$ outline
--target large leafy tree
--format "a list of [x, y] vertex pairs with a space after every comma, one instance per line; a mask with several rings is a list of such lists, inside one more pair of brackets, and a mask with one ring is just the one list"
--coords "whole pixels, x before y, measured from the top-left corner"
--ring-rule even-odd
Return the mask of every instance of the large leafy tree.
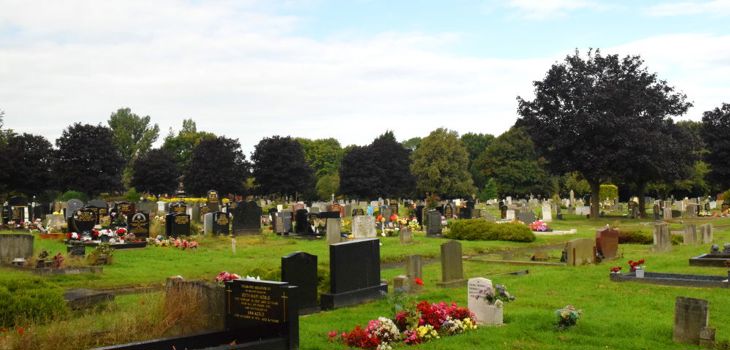
[[253, 176], [258, 187], [257, 192], [267, 195], [295, 196], [314, 192], [314, 180], [313, 171], [307, 163], [303, 149], [300, 143], [290, 137], [275, 136], [262, 139], [256, 146], [252, 156], [253, 166]]
[[181, 130], [176, 134], [171, 130], [165, 138], [162, 148], [170, 152], [174, 156], [179, 168], [183, 171], [186, 171], [191, 161], [193, 150], [203, 139], [213, 139], [217, 136], [208, 132], [198, 131], [196, 123], [191, 119], [185, 119], [183, 121]]
[[374, 170], [377, 165], [374, 157], [368, 146], [353, 146], [348, 149], [345, 154], [342, 161], [339, 175], [340, 179], [340, 193], [347, 195], [362, 198], [368, 198], [375, 197], [373, 190], [379, 186], [379, 180], [378, 172]]
[[498, 137], [486, 148], [475, 162], [474, 167], [478, 169], [482, 178], [494, 179], [500, 196], [513, 195], [542, 194], [549, 194], [549, 179], [543, 167], [543, 162], [538, 158], [532, 141], [524, 131], [518, 128], [512, 128]]
[[58, 182], [59, 189], [63, 191], [72, 190], [82, 191], [91, 196], [103, 192], [120, 190], [122, 188], [120, 175], [125, 163], [117, 147], [110, 141], [113, 137], [111, 129], [100, 125], [94, 125], [75, 123], [64, 130], [61, 137], [56, 140], [57, 151], [53, 167], [54, 175]]
[[108, 124], [113, 134], [113, 140], [126, 164], [124, 171], [123, 182], [128, 186], [131, 180], [133, 163], [140, 156], [149, 151], [152, 145], [157, 139], [159, 135], [159, 126], [156, 124], [150, 124], [150, 116], [141, 117], [131, 112], [131, 108], [120, 108], [109, 117]]
[[178, 167], [173, 155], [169, 151], [162, 149], [153, 149], [139, 157], [134, 163], [133, 168], [133, 175], [131, 179], [131, 184], [136, 190], [146, 192], [157, 195], [164, 194], [172, 194], [177, 187], [180, 174]]
[[0, 164], [0, 181], [5, 190], [22, 193], [29, 197], [40, 194], [52, 188], [51, 166], [53, 158], [52, 144], [44, 137], [25, 133], [20, 135], [8, 132], [5, 142], [0, 145]]
[[306, 161], [312, 169], [317, 177], [320, 178], [325, 175], [334, 174], [338, 172], [343, 155], [343, 151], [339, 141], [333, 138], [311, 140], [303, 138], [297, 138], [296, 141], [300, 143], [304, 152]]
[[249, 175], [250, 165], [246, 160], [238, 140], [220, 136], [213, 138], [204, 138], [193, 148], [189, 167], [184, 173], [184, 184], [186, 193], [201, 196], [211, 189], [216, 190], [220, 193], [243, 193], [246, 180]]
[[429, 194], [434, 194], [444, 197], [451, 197], [468, 196], [475, 193], [475, 189], [468, 167], [468, 152], [458, 137], [458, 133], [442, 128], [433, 131], [425, 138], [421, 142], [418, 148], [412, 153], [411, 173], [416, 176], [416, 183], [418, 191]]
[[[543, 80], [534, 82], [536, 96], [532, 101], [518, 97], [518, 111], [521, 117], [516, 124], [523, 127], [534, 141], [539, 153], [547, 159], [551, 170], [559, 174], [576, 170], [591, 185], [591, 217], [598, 218], [600, 184], [612, 177], [627, 177], [626, 170], [628, 166], [634, 165], [653, 156], [650, 149], [642, 148], [645, 141], [661, 143], [660, 132], [668, 117], [684, 114], [691, 104], [686, 101], [686, 96], [678, 92], [643, 66], [644, 62], [639, 56], [627, 56], [620, 59], [617, 54], [604, 56], [598, 51], [590, 51], [585, 59], [577, 52], [551, 67]], [[661, 172], [656, 171], [651, 176], [662, 176]], [[626, 180], [639, 182], [646, 179]], [[653, 167], [662, 164], [652, 163]]]
[[725, 190], [730, 188], [730, 149], [730, 104], [724, 103], [720, 107], [703, 113], [701, 133], [704, 144], [708, 152], [704, 158], [710, 166], [709, 178], [715, 190]]
[[495, 139], [493, 135], [488, 134], [466, 133], [460, 138], [466, 149], [469, 155], [469, 163], [468, 168], [472, 176], [472, 178], [476, 187], [481, 189], [486, 185], [487, 179], [479, 168], [475, 163], [476, 159], [483, 153], [492, 142]]

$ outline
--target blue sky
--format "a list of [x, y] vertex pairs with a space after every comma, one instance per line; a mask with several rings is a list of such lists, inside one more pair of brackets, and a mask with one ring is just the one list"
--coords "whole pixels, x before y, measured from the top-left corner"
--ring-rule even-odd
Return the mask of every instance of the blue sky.
[[601, 48], [604, 53], [639, 54], [645, 59], [647, 67], [688, 95], [696, 107], [681, 119], [698, 120], [703, 112], [730, 100], [730, 0], [626, 1], [565, 0], [339, 1], [310, 0], [292, 1], [198, 1], [168, 0], [150, 1], [94, 0], [38, 1], [0, 0], [0, 108], [6, 112], [5, 127], [43, 135], [54, 141], [71, 122], [105, 123], [111, 111], [128, 106], [137, 114], [148, 115], [165, 131], [180, 128], [182, 118], [194, 118], [201, 129], [239, 139], [248, 154], [263, 136], [284, 135], [313, 138], [335, 137], [344, 144], [366, 144], [389, 128], [400, 139], [426, 135], [435, 128], [446, 127], [457, 131], [499, 134], [509, 128], [517, 118], [515, 96], [531, 96], [531, 82], [542, 77], [551, 64], [577, 49]]

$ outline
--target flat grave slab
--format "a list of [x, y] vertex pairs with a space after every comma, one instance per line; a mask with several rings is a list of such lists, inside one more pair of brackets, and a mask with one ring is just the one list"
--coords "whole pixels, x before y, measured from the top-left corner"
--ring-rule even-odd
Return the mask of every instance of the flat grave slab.
[[636, 282], [652, 284], [675, 286], [684, 286], [710, 288], [728, 288], [728, 276], [712, 276], [700, 275], [678, 274], [666, 273], [644, 272], [644, 278], [637, 278], [634, 272], [623, 274], [610, 274], [610, 280], [616, 282]]

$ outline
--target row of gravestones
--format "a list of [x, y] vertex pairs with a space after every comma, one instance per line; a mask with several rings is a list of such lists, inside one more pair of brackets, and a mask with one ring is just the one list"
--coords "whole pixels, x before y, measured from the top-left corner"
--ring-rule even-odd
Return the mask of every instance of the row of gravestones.
[[[73, 216], [69, 218], [67, 223], [69, 232], [87, 233], [94, 229], [98, 224], [99, 211], [88, 208], [76, 210]], [[129, 233], [133, 233], [138, 238], [144, 239], [149, 237], [150, 223], [149, 214], [141, 212], [132, 212], [125, 214], [119, 214], [126, 216], [126, 219], [123, 221]]]

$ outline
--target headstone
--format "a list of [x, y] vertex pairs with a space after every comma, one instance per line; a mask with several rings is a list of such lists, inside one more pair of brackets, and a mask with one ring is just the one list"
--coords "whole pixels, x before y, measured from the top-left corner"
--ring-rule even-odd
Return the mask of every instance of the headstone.
[[587, 264], [591, 264], [595, 262], [595, 258], [596, 248], [594, 239], [584, 238], [574, 239], [566, 243], [565, 249], [567, 259], [566, 261], [568, 265], [577, 266]]
[[451, 240], [450, 242], [444, 243], [440, 246], [441, 253], [442, 281], [436, 284], [443, 287], [462, 286], [464, 283], [462, 253], [461, 243], [457, 241]]
[[206, 208], [207, 206], [209, 212], [214, 212], [219, 211], [219, 209], [220, 205], [218, 192], [214, 190], [210, 190], [207, 192], [206, 201]]
[[295, 232], [298, 234], [306, 234], [308, 231], [308, 212], [304, 208], [295, 210]]
[[191, 218], [193, 222], [200, 223], [201, 216], [200, 205], [199, 203], [193, 203], [190, 207], [190, 212]]
[[67, 245], [67, 252], [70, 257], [84, 257], [85, 255], [85, 245], [83, 244], [69, 244], [71, 245]]
[[210, 212], [203, 215], [203, 231], [205, 235], [209, 235], [213, 233], [213, 225], [214, 219], [213, 217], [214, 213]]
[[515, 220], [515, 210], [512, 209], [508, 209], [506, 210], [505, 219], [511, 221]]
[[441, 214], [437, 211], [433, 210], [428, 212], [427, 217], [427, 236], [436, 236], [442, 234], [441, 219]]
[[399, 275], [393, 278], [393, 290], [396, 292], [408, 293], [411, 289], [411, 284], [407, 275]]
[[296, 252], [281, 258], [281, 278], [283, 282], [287, 282], [291, 285], [298, 286], [293, 296], [297, 299], [295, 304], [299, 305], [300, 314], [306, 313], [310, 313], [319, 309], [317, 301], [318, 297], [318, 291], [317, 256], [302, 252]]
[[653, 247], [655, 251], [665, 251], [671, 249], [671, 234], [669, 230], [668, 224], [664, 223], [658, 223], [654, 225], [653, 240]]
[[30, 234], [24, 233], [22, 234], [11, 233], [7, 234], [0, 234], [0, 263], [6, 264], [12, 262], [15, 258], [30, 259], [33, 255], [34, 236]]
[[704, 328], [708, 327], [709, 319], [709, 306], [707, 300], [684, 297], [677, 297], [675, 304], [675, 312], [673, 338], [675, 342], [698, 345], [700, 340], [700, 333]]
[[683, 238], [684, 244], [691, 245], [698, 244], [700, 243], [700, 239], [697, 234], [696, 225], [694, 224], [685, 224], [683, 232]]
[[548, 223], [548, 222], [552, 222], [552, 208], [550, 204], [551, 203], [545, 202], [542, 205], [542, 221]]
[[403, 244], [409, 244], [413, 242], [413, 234], [410, 228], [408, 227], [404, 227], [400, 229], [399, 233], [400, 243]]
[[707, 223], [700, 226], [701, 236], [703, 245], [704, 244], [709, 244], [713, 242], [713, 226], [711, 223]]
[[147, 239], [150, 235], [150, 225], [149, 214], [141, 212], [137, 212], [129, 216], [127, 221], [128, 225], [128, 232], [134, 234], [136, 238], [141, 239]]
[[96, 215], [97, 221], [98, 225], [101, 218], [109, 215], [107, 202], [103, 201], [103, 200], [96, 199], [88, 202], [85, 207], [94, 211]]
[[528, 225], [537, 220], [533, 211], [528, 209], [529, 210], [521, 211], [518, 215], [518, 220]]
[[577, 215], [584, 216], [590, 215], [590, 206], [576, 206], [575, 210], [575, 214]]
[[665, 220], [671, 220], [672, 218], [672, 210], [671, 201], [664, 201], [663, 214], [664, 221]]
[[417, 205], [415, 211], [415, 215], [416, 219], [420, 226], [424, 224], [423, 220], [424, 222], [423, 214], [425, 207], [424, 205]]
[[117, 202], [116, 205], [116, 211], [118, 216], [126, 218], [127, 217], [131, 214], [135, 212], [135, 207], [133, 203], [123, 201], [121, 202]]
[[596, 236], [596, 248], [603, 258], [604, 259], [613, 259], [617, 257], [619, 240], [619, 233], [616, 229], [607, 228], [602, 230], [597, 231]]
[[94, 227], [97, 223], [96, 215], [94, 210], [90, 209], [81, 209], [76, 211], [76, 213], [73, 217], [74, 230], [80, 234], [83, 232], [90, 232]]
[[171, 231], [167, 234], [172, 237], [189, 236], [190, 234], [190, 227], [191, 223], [190, 216], [186, 214], [173, 214], [167, 217], [172, 218], [172, 222], [170, 226]]
[[281, 211], [278, 215], [282, 218], [283, 230], [283, 234], [287, 234], [292, 232], [292, 212], [287, 210], [283, 211]]
[[370, 300], [384, 297], [387, 293], [387, 284], [382, 282], [380, 278], [380, 242], [377, 238], [330, 244], [330, 293], [321, 294], [321, 301], [322, 309], [327, 310], [355, 304]]
[[377, 234], [375, 227], [375, 217], [367, 215], [357, 216], [353, 217], [352, 224], [352, 234], [355, 239], [372, 238], [376, 238]]
[[239, 202], [233, 210], [233, 227], [232, 232], [234, 235], [251, 234], [259, 234], [261, 229], [261, 221], [262, 209], [256, 202], [252, 201], [246, 202]]
[[157, 212], [160, 213], [166, 213], [167, 211], [168, 203], [164, 201], [158, 201], [157, 204]]
[[73, 217], [76, 213], [76, 212], [84, 207], [84, 203], [81, 201], [77, 199], [72, 199], [67, 202], [66, 219]]
[[328, 244], [332, 244], [341, 242], [342, 238], [341, 233], [341, 223], [340, 219], [334, 218], [327, 218], [326, 221], [326, 236]]
[[406, 274], [409, 278], [413, 279], [417, 278], [422, 279], [423, 277], [422, 266], [423, 264], [421, 255], [409, 255], [406, 259]]
[[492, 305], [486, 300], [485, 295], [488, 290], [495, 291], [491, 280], [481, 277], [477, 277], [468, 279], [468, 286], [467, 290], [468, 294], [468, 309], [474, 314], [477, 324], [484, 325], [499, 325], [503, 324], [503, 308]]
[[169, 204], [168, 209], [169, 207], [169, 212], [173, 214], [186, 214], [187, 212], [187, 206], [184, 202], [180, 201], [181, 202], [177, 202]]
[[218, 212], [213, 213], [213, 217], [212, 232], [215, 235], [230, 235], [230, 217], [228, 213], [218, 211]]

